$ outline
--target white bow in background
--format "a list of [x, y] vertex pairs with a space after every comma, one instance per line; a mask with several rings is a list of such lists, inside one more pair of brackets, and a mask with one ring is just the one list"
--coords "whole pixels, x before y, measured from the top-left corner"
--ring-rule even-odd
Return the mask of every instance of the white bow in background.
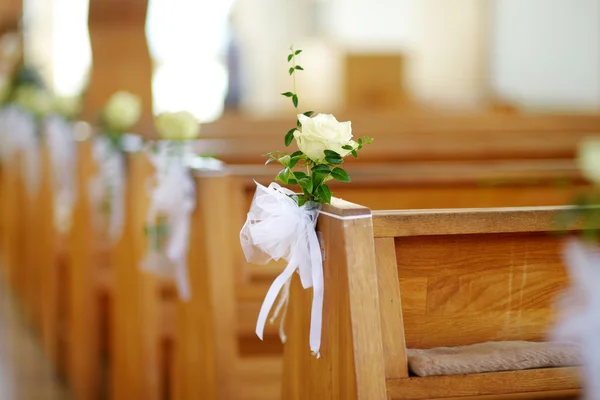
[[159, 234], [156, 229], [149, 229], [149, 247], [145, 258], [142, 262], [142, 268], [156, 274], [174, 277], [178, 287], [180, 298], [185, 301], [189, 300], [191, 296], [187, 267], [187, 257], [189, 242], [191, 216], [196, 204], [195, 185], [188, 166], [190, 159], [193, 155], [185, 142], [157, 142], [156, 150], [148, 152], [149, 159], [156, 169], [156, 176], [151, 183], [150, 194], [150, 205], [147, 217], [147, 228], [155, 227], [162, 221], [164, 222], [165, 242], [165, 250], [161, 249], [159, 244], [160, 240]]
[[92, 153], [98, 169], [97, 175], [90, 180], [90, 193], [93, 205], [96, 211], [100, 210], [105, 204], [108, 214], [108, 236], [112, 243], [118, 241], [121, 235], [124, 223], [125, 203], [124, 193], [125, 179], [125, 161], [123, 153], [117, 149], [109, 139], [99, 134], [93, 140], [93, 146]]
[[256, 334], [262, 340], [266, 322], [271, 309], [280, 292], [283, 291], [271, 322], [283, 310], [280, 326], [280, 335], [282, 342], [286, 340], [283, 325], [289, 299], [289, 290], [293, 272], [298, 271], [304, 289], [313, 288], [313, 297], [311, 313], [310, 340], [310, 348], [313, 354], [319, 357], [321, 338], [323, 301], [324, 291], [322, 255], [316, 232], [316, 224], [320, 209], [318, 204], [298, 206], [293, 192], [273, 182], [267, 187], [257, 184], [257, 189], [245, 224], [240, 233], [240, 240], [247, 261], [256, 264], [265, 264], [271, 260], [285, 259], [288, 263], [287, 267], [273, 282], [263, 302], [256, 325]]
[[587, 399], [600, 400], [600, 248], [571, 238], [567, 243], [564, 252], [564, 258], [570, 276], [571, 286], [559, 304], [559, 317], [553, 333], [554, 339], [572, 342], [579, 345], [581, 349], [581, 358], [584, 364], [583, 369], [585, 393]]
[[60, 233], [65, 233], [69, 230], [71, 223], [72, 212], [76, 198], [75, 181], [76, 155], [76, 147], [74, 137], [74, 127], [72, 123], [59, 116], [54, 115], [46, 118], [44, 133], [46, 143], [49, 149], [53, 171], [54, 213], [54, 223], [56, 230]]
[[40, 153], [39, 142], [37, 136], [37, 123], [35, 117], [28, 112], [16, 106], [8, 106], [0, 111], [0, 153], [2, 161], [8, 159], [17, 153], [21, 153], [23, 157], [24, 177], [26, 189], [29, 196], [35, 196], [38, 192], [40, 184]]

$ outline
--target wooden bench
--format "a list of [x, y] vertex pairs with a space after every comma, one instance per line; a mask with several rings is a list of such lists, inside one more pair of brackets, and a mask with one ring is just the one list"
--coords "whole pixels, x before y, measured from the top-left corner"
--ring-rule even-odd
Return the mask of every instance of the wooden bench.
[[[311, 356], [308, 346], [308, 332], [311, 296], [294, 277], [287, 322], [288, 342], [285, 347], [283, 399], [327, 398], [364, 399], [535, 398], [576, 398], [580, 388], [575, 367], [551, 368], [444, 376], [417, 377], [410, 373], [406, 350], [468, 345], [490, 341], [545, 341], [553, 316], [553, 301], [568, 281], [561, 257], [562, 239], [553, 234], [553, 220], [560, 207], [533, 207], [449, 210], [397, 211], [373, 211], [372, 219], [342, 220], [323, 215], [319, 217], [318, 230], [322, 233], [326, 255], [324, 263], [325, 295], [321, 359]], [[337, 200], [324, 210], [339, 217], [372, 214], [368, 208]]]
[[[65, 267], [58, 269], [60, 282], [67, 281], [65, 308], [66, 321], [54, 321], [56, 330], [62, 325], [68, 327], [63, 335], [55, 333], [56, 340], [69, 344], [65, 354], [68, 374], [77, 393], [98, 394], [102, 385], [102, 362], [108, 355], [111, 375], [121, 380], [122, 384], [111, 381], [113, 390], [147, 390], [158, 394], [171, 391], [181, 398], [201, 390], [208, 390], [215, 374], [225, 374], [218, 382], [240, 382], [248, 398], [278, 397], [281, 369], [281, 349], [275, 327], [268, 329], [266, 345], [254, 337], [254, 326], [256, 313], [268, 286], [281, 267], [253, 268], [241, 261], [237, 233], [244, 219], [255, 188], [251, 178], [267, 183], [276, 174], [268, 168], [247, 166], [230, 168], [230, 177], [210, 176], [209, 183], [220, 190], [199, 190], [198, 197], [210, 193], [223, 193], [199, 198], [197, 212], [194, 216], [194, 252], [190, 251], [190, 269], [204, 278], [195, 280], [190, 272], [194, 293], [204, 293], [207, 297], [194, 298], [191, 303], [176, 305], [173, 284], [156, 282], [152, 277], [141, 277], [139, 262], [144, 246], [143, 226], [147, 204], [145, 180], [152, 172], [148, 164], [135, 157], [131, 158], [128, 180], [128, 211], [126, 234], [117, 249], [110, 251], [105, 241], [93, 233], [88, 194], [88, 183], [94, 169], [88, 141], [79, 143], [78, 196], [73, 228], [68, 239]], [[405, 208], [551, 204], [564, 204], [583, 183], [571, 161], [536, 160], [530, 162], [414, 163], [403, 166], [387, 165], [349, 166], [354, 184], [333, 186], [336, 194], [353, 201], [364, 201], [373, 208], [392, 208], [395, 204]], [[221, 221], [231, 220], [228, 233], [201, 234], [206, 222], [222, 214]], [[198, 355], [200, 344], [211, 346], [211, 339], [230, 343], [214, 347], [219, 353], [211, 357]], [[198, 360], [219, 359], [213, 362], [213, 372], [200, 378]], [[212, 297], [218, 295], [205, 286], [208, 278], [223, 285], [217, 304]], [[197, 341], [206, 334], [206, 326], [222, 326], [221, 334], [208, 336], [206, 342]], [[212, 248], [233, 248], [232, 254], [207, 256]], [[196, 184], [202, 188], [209, 177], [197, 175]], [[566, 180], [575, 183], [575, 187], [560, 188], [557, 184]], [[233, 262], [209, 262], [220, 257], [233, 257]], [[144, 295], [132, 302], [131, 294], [138, 290]], [[224, 275], [230, 274], [235, 283], [229, 287]], [[206, 311], [193, 317], [201, 303]], [[216, 388], [234, 388], [234, 384], [220, 385]], [[151, 322], [141, 325], [139, 317]], [[223, 265], [232, 265], [230, 270], [223, 269]], [[223, 200], [231, 198], [231, 206]]]
[[[371, 163], [396, 163], [449, 160], [459, 161], [478, 160], [489, 160], [574, 158], [579, 143], [582, 137], [600, 132], [600, 115], [517, 115], [507, 116], [487, 114], [463, 115], [448, 115], [427, 113], [418, 115], [387, 114], [337, 115], [340, 121], [351, 120], [355, 137], [367, 135], [376, 138], [368, 151], [361, 153], [360, 164]], [[284, 151], [283, 136], [293, 125], [293, 116], [284, 119], [258, 120], [240, 117], [224, 118], [214, 123], [203, 126], [197, 148], [200, 154], [213, 155], [230, 164], [264, 164], [264, 153], [276, 150]], [[350, 158], [349, 163], [356, 162]]]

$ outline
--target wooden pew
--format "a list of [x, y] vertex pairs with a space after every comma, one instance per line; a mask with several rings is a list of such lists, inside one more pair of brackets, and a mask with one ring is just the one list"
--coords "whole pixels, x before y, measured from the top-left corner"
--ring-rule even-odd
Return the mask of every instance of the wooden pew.
[[[535, 159], [574, 158], [578, 144], [583, 136], [600, 133], [600, 115], [473, 115], [448, 115], [427, 113], [419, 115], [371, 114], [349, 116], [337, 115], [340, 121], [351, 120], [355, 137], [361, 137], [367, 135], [376, 138], [368, 151], [361, 153], [360, 163], [417, 162], [421, 161]], [[263, 164], [265, 159], [263, 155], [274, 150], [284, 151], [283, 136], [293, 125], [293, 115], [284, 119], [268, 120], [257, 120], [241, 117], [224, 118], [214, 123], [203, 126], [197, 149], [199, 154], [213, 155], [230, 164]]]
[[[194, 323], [187, 322], [193, 309], [200, 309], [200, 299], [193, 299], [193, 308], [180, 305], [175, 324], [177, 331], [174, 347], [177, 372], [174, 376], [175, 399], [192, 399], [191, 393], [199, 393], [208, 385], [199, 379], [200, 348], [207, 345], [189, 338], [200, 337], [210, 326], [214, 329], [230, 324], [230, 333], [218, 336], [224, 341], [235, 344], [224, 347], [229, 351], [232, 347], [236, 350], [233, 355], [229, 352], [218, 358], [221, 362], [216, 376], [227, 377], [233, 370], [234, 380], [220, 387], [234, 388], [239, 398], [279, 398], [282, 348], [277, 332], [278, 326], [268, 325], [264, 343], [255, 337], [254, 330], [259, 307], [271, 282], [282, 269], [283, 265], [252, 266], [243, 261], [238, 234], [247, 213], [255, 188], [252, 177], [266, 185], [275, 174], [266, 167], [231, 166], [227, 192], [209, 190], [210, 198], [198, 201], [198, 213], [205, 209], [202, 220], [207, 221], [224, 207], [225, 199], [231, 198], [230, 224], [224, 242], [213, 246], [219, 249], [228, 248], [233, 254], [233, 278], [225, 270], [223, 262], [211, 262], [209, 257], [199, 261], [190, 254], [190, 274], [193, 293], [204, 293], [211, 290], [207, 283], [212, 277], [225, 275], [225, 280], [233, 279], [234, 283], [229, 285], [229, 293], [225, 292], [227, 284], [222, 284], [213, 296], [219, 296], [220, 301], [212, 306], [212, 312], [196, 312]], [[382, 165], [348, 169], [354, 181], [348, 185], [334, 184], [333, 192], [349, 200], [355, 199], [367, 202], [372, 207], [383, 209], [396, 207], [400, 208], [524, 206], [542, 204], [564, 205], [585, 185], [570, 162], [535, 161], [516, 163], [497, 163], [494, 168], [482, 163], [466, 165], [447, 163], [410, 165], [405, 169]], [[217, 224], [208, 237], [212, 241], [223, 224]], [[574, 185], [563, 187], [558, 183], [568, 179]], [[199, 235], [207, 229], [199, 231], [194, 224], [194, 234]], [[195, 368], [180, 368], [179, 363]], [[198, 246], [204, 241], [193, 239]], [[202, 177], [196, 183], [202, 186]], [[229, 301], [235, 298], [233, 308]], [[179, 337], [185, 337], [187, 341], [180, 341]]]
[[[552, 234], [554, 217], [561, 207], [532, 207], [452, 210], [374, 211], [371, 218], [348, 221], [320, 215], [318, 229], [322, 233], [327, 256], [324, 262], [325, 296], [321, 359], [312, 357], [308, 348], [308, 329], [311, 296], [294, 277], [287, 324], [288, 342], [285, 347], [283, 397], [287, 399], [323, 398], [368, 399], [500, 398], [577, 398], [580, 387], [575, 367], [553, 368], [460, 375], [418, 377], [411, 374], [407, 360], [407, 349], [425, 349], [443, 346], [458, 346], [493, 341], [513, 340], [544, 341], [553, 320], [553, 301], [568, 281], [561, 257], [561, 238]], [[364, 207], [337, 200], [324, 210], [337, 216], [369, 216], [372, 212]]]

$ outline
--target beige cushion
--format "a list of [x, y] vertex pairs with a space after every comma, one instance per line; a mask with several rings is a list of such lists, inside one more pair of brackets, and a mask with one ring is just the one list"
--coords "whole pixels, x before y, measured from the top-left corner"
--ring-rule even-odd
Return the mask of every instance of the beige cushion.
[[423, 350], [417, 349], [408, 349], [407, 353], [409, 366], [412, 372], [419, 376], [449, 375], [468, 374], [552, 367], [559, 367], [580, 365], [580, 359], [578, 350], [574, 345], [562, 343], [511, 341], [489, 342], [465, 346], [451, 347], [443, 347]]

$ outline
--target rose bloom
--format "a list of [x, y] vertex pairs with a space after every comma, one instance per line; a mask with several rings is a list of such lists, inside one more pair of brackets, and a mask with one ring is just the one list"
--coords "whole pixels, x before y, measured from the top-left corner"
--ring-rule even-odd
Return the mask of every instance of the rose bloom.
[[102, 119], [107, 129], [111, 131], [120, 132], [125, 132], [133, 127], [137, 123], [141, 116], [142, 108], [140, 98], [128, 92], [121, 91], [114, 94], [107, 103], [102, 113]]
[[310, 158], [313, 162], [321, 162], [325, 157], [324, 151], [329, 150], [334, 151], [344, 157], [352, 151], [341, 148], [349, 144], [353, 148], [357, 148], [357, 143], [352, 140], [352, 135], [351, 122], [338, 122], [334, 116], [329, 114], [320, 114], [312, 118], [299, 114], [298, 118], [302, 125], [301, 130], [296, 130], [294, 136], [297, 142], [299, 149]]
[[578, 157], [579, 165], [584, 176], [591, 181], [597, 184], [600, 184], [600, 137], [590, 137], [582, 140], [579, 147]]
[[155, 121], [155, 126], [161, 138], [167, 140], [188, 140], [195, 139], [198, 135], [200, 130], [200, 126], [195, 116], [189, 112], [185, 111], [179, 112], [165, 112], [160, 114]]

